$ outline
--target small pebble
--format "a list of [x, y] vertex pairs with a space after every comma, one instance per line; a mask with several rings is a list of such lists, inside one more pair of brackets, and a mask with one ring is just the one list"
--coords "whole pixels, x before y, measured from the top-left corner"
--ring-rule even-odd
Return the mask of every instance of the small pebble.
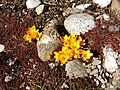
[[35, 10], [38, 15], [39, 15], [43, 12], [44, 8], [45, 5], [41, 4], [43, 5], [38, 6]]
[[99, 60], [95, 60], [91, 63], [94, 65], [98, 65], [102, 62]]
[[104, 88], [106, 87], [105, 84], [102, 84], [101, 87]]
[[56, 65], [54, 63], [50, 63], [49, 66], [52, 70]]
[[37, 7], [40, 3], [41, 5], [41, 1], [39, 0], [27, 0], [26, 3], [27, 8], [31, 8], [29, 9]]
[[90, 75], [94, 75], [95, 74], [99, 72], [97, 71], [99, 70], [95, 69], [90, 73]]
[[0, 52], [4, 51], [5, 46], [1, 44], [0, 45]]
[[6, 76], [5, 78], [5, 82], [7, 82], [11, 80], [13, 78], [10, 76]]

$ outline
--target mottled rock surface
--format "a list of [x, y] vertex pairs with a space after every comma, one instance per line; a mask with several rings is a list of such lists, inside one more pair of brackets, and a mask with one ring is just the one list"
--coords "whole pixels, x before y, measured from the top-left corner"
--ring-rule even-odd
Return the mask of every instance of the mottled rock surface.
[[86, 77], [84, 76], [87, 76], [86, 68], [84, 67], [82, 63], [78, 60], [71, 60], [73, 61], [69, 61], [66, 65], [65, 71], [67, 71], [67, 74], [65, 75], [69, 76], [69, 79], [81, 77], [80, 78]]
[[53, 53], [55, 50], [61, 46], [61, 43], [59, 39], [59, 35], [56, 28], [57, 21], [55, 20], [50, 21], [46, 26], [45, 26], [42, 37], [41, 38], [38, 42], [37, 40], [37, 45], [38, 55], [42, 60], [43, 61], [47, 61], [52, 59]]
[[95, 26], [94, 17], [88, 14], [84, 13], [81, 13], [77, 14], [73, 14], [67, 17], [64, 22], [64, 25], [66, 29], [70, 34], [75, 33], [73, 34], [80, 35], [81, 33], [84, 34], [86, 32], [88, 32], [88, 30], [92, 30]]

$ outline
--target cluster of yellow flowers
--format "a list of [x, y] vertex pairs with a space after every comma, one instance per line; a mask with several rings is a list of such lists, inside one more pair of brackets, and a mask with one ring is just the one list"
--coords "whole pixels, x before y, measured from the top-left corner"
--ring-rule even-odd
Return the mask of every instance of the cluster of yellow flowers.
[[81, 56], [84, 61], [86, 61], [91, 58], [92, 55], [93, 57], [93, 53], [89, 53], [91, 52], [89, 50], [85, 51], [83, 48], [84, 44], [85, 46], [85, 41], [84, 39], [83, 41], [81, 36], [74, 35], [76, 34], [72, 34], [69, 36], [65, 35], [65, 36], [61, 38], [61, 41], [63, 45], [62, 47], [62, 51], [56, 52], [54, 52], [55, 56], [54, 55], [55, 61], [55, 62], [59, 62], [59, 61], [63, 64], [65, 64], [68, 60], [72, 60], [72, 58], [79, 58]]
[[34, 25], [33, 26], [28, 28], [28, 30], [24, 36], [23, 37], [25, 40], [26, 41], [32, 42], [30, 41], [33, 39], [39, 40], [40, 36], [41, 38], [42, 32], [39, 33], [38, 30], [37, 31]]

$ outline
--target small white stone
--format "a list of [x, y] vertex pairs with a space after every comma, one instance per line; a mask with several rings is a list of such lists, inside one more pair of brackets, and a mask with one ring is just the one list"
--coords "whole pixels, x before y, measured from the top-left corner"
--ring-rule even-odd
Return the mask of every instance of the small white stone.
[[54, 63], [50, 63], [49, 66], [52, 70], [56, 65]]
[[36, 65], [37, 64], [33, 64], [33, 69], [35, 69]]
[[28, 86], [26, 86], [26, 90], [30, 90], [30, 87]]
[[105, 20], [107, 21], [110, 20], [110, 16], [107, 14], [103, 14], [104, 21]]
[[38, 6], [35, 10], [38, 15], [39, 15], [43, 12], [44, 8], [44, 7], [43, 3], [42, 5]]
[[111, 0], [93, 0], [94, 3], [99, 4], [103, 9], [103, 7], [107, 7], [111, 2]]
[[109, 77], [109, 75], [106, 71], [106, 76]]
[[67, 86], [64, 82], [61, 87], [61, 89], [64, 88], [69, 88], [68, 85]]
[[115, 56], [113, 50], [110, 48], [105, 47], [104, 49], [103, 47], [104, 59], [104, 66], [108, 72], [112, 73], [116, 71], [118, 69], [118, 65], [117, 65]]
[[90, 73], [90, 75], [94, 75], [95, 74], [99, 72], [97, 71], [99, 70], [95, 69]]
[[91, 63], [87, 65], [84, 67], [91, 68]]
[[91, 69], [86, 69], [87, 73], [90, 73], [91, 71]]
[[11, 80], [13, 78], [10, 76], [6, 76], [5, 78], [5, 82], [7, 82]]
[[100, 73], [101, 69], [101, 65], [97, 65], [97, 67]]
[[98, 86], [99, 85], [99, 81], [97, 79], [96, 81], [96, 85]]
[[105, 84], [102, 84], [101, 87], [104, 88], [106, 87]]
[[26, 3], [27, 8], [34, 8], [38, 6], [40, 3], [41, 5], [41, 1], [39, 0], [27, 0]]
[[92, 4], [79, 4], [81, 5], [76, 5], [76, 8], [80, 9], [84, 11], [85, 9], [91, 5]]
[[0, 45], [0, 52], [4, 51], [5, 46], [1, 44]]
[[98, 65], [102, 62], [99, 60], [95, 60], [91, 63], [94, 65]]

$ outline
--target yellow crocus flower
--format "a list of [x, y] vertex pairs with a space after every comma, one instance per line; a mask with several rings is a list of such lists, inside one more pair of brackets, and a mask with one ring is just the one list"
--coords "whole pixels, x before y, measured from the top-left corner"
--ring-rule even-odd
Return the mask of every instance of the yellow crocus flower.
[[93, 53], [89, 53], [91, 52], [88, 50], [87, 51], [83, 51], [82, 57], [85, 62], [86, 60], [91, 58], [92, 55], [93, 57]]

